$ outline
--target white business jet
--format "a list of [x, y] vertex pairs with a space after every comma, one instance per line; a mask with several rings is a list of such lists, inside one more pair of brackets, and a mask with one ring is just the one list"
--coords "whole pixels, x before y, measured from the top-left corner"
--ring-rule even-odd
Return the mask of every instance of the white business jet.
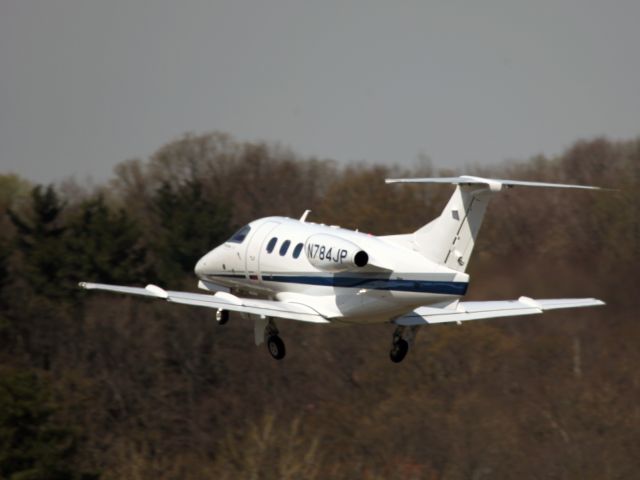
[[465, 273], [487, 205], [491, 197], [507, 187], [547, 187], [594, 190], [598, 187], [492, 179], [468, 176], [446, 178], [386, 179], [386, 183], [444, 183], [457, 185], [455, 191], [439, 217], [412, 233], [387, 236], [377, 236], [307, 221], [308, 210], [299, 219], [269, 217], [256, 220], [242, 228], [224, 243], [203, 256], [195, 266], [199, 287], [210, 293], [168, 291], [152, 284], [142, 288], [81, 282], [80, 287], [159, 298], [172, 302], [216, 309], [216, 321], [223, 325], [229, 320], [229, 312], [240, 312], [244, 318], [255, 317], [254, 333], [256, 346], [266, 342], [270, 354], [277, 360], [285, 357], [285, 346], [278, 334], [276, 318], [331, 325], [391, 323], [396, 325], [390, 355], [392, 362], [402, 361], [414, 339], [418, 327], [431, 324], [534, 314], [549, 310], [604, 305], [601, 300], [590, 298], [540, 300], [522, 296], [516, 300], [460, 302], [467, 291], [470, 276]]

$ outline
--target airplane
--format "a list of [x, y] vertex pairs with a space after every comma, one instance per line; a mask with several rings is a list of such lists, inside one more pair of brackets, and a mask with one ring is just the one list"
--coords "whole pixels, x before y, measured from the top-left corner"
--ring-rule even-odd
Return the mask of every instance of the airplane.
[[386, 179], [386, 183], [455, 184], [455, 190], [439, 216], [414, 232], [400, 235], [375, 236], [361, 232], [307, 221], [308, 210], [298, 219], [275, 216], [258, 219], [241, 228], [225, 242], [204, 255], [195, 265], [198, 287], [209, 293], [172, 291], [150, 284], [144, 288], [81, 282], [81, 288], [153, 297], [171, 302], [215, 309], [215, 320], [222, 326], [229, 320], [229, 312], [239, 312], [243, 318], [254, 318], [254, 338], [256, 346], [265, 343], [272, 357], [279, 360], [285, 357], [285, 345], [279, 335], [276, 318], [327, 325], [358, 325], [388, 323], [395, 325], [389, 357], [396, 364], [404, 359], [420, 327], [433, 324], [537, 314], [550, 310], [604, 305], [603, 301], [593, 298], [540, 299], [522, 296], [515, 300], [487, 301], [460, 301], [467, 292], [470, 276], [465, 274], [489, 200], [504, 189], [518, 187], [537, 187], [600, 190], [600, 187], [497, 179], [465, 175], [456, 177]]

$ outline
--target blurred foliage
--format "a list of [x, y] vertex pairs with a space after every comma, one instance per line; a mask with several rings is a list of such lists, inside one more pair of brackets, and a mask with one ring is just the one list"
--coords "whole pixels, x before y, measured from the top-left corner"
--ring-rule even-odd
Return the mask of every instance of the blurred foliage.
[[0, 378], [0, 477], [12, 480], [66, 480], [99, 478], [96, 474], [83, 473], [70, 462], [75, 456], [78, 441], [72, 429], [56, 424], [53, 418], [55, 410], [51, 407], [49, 395], [45, 385], [32, 373], [2, 368]]
[[[0, 177], [0, 478], [77, 478], [87, 471], [101, 472], [102, 479], [302, 478], [371, 479], [563, 478], [635, 478], [640, 467], [640, 396], [639, 301], [634, 282], [640, 264], [640, 139], [617, 143], [601, 138], [578, 142], [561, 155], [456, 172], [437, 170], [426, 161], [410, 169], [363, 164], [340, 167], [328, 160], [301, 157], [279, 145], [239, 142], [222, 133], [184, 136], [162, 147], [147, 160], [131, 160], [118, 165], [110, 184], [96, 187], [31, 185], [13, 174]], [[225, 328], [217, 328], [210, 311], [115, 295], [81, 292], [75, 285], [80, 280], [140, 285], [156, 280], [170, 288], [194, 288], [193, 266], [196, 259], [250, 220], [271, 214], [297, 217], [309, 207], [312, 221], [383, 234], [411, 232], [438, 215], [452, 191], [449, 186], [384, 185], [384, 177], [459, 174], [600, 185], [617, 191], [587, 192], [521, 189], [503, 192], [492, 201], [470, 266], [472, 299], [591, 296], [607, 300], [608, 307], [551, 313], [538, 317], [423, 328], [407, 360], [398, 366], [388, 361], [391, 325], [334, 329], [283, 321], [278, 324], [288, 348], [288, 359], [274, 363], [265, 351], [253, 347], [252, 324], [236, 316]]]

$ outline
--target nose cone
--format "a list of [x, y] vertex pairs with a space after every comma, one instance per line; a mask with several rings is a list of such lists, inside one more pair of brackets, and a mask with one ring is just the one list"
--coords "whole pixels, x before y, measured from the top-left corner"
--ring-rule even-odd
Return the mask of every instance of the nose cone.
[[206, 272], [207, 260], [207, 256], [209, 255], [206, 255], [201, 258], [198, 261], [195, 266], [194, 271], [197, 276], [200, 277], [204, 276]]
[[212, 250], [202, 257], [196, 264], [194, 269], [195, 273], [198, 277], [203, 278], [207, 275], [214, 275], [219, 268], [222, 262], [223, 254], [219, 247]]

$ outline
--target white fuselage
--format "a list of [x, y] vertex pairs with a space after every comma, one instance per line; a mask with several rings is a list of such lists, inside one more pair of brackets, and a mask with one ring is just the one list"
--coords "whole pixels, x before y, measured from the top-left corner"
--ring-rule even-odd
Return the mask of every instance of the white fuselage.
[[333, 322], [367, 323], [386, 322], [418, 306], [453, 301], [465, 295], [469, 279], [469, 275], [437, 264], [411, 248], [410, 242], [397, 243], [390, 237], [378, 237], [333, 226], [321, 225], [283, 217], [267, 217], [252, 222], [226, 242], [212, 250], [199, 260], [194, 271], [206, 287], [214, 290], [220, 286], [259, 297], [311, 306], [320, 314]]

